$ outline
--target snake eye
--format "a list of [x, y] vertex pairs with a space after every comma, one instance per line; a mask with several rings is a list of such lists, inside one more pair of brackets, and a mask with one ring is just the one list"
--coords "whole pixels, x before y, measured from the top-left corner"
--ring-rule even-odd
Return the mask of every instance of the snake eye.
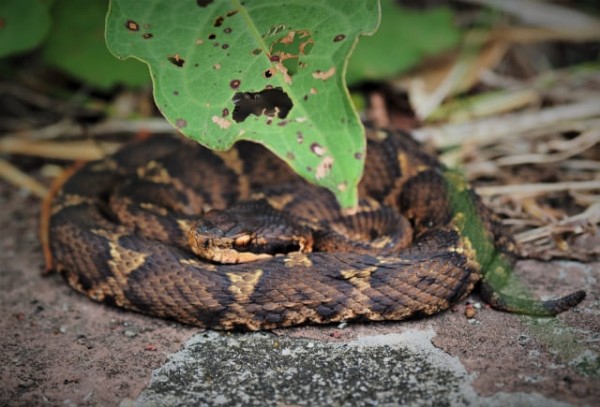
[[217, 238], [221, 238], [225, 236], [225, 234], [223, 230], [209, 221], [204, 220], [197, 223], [195, 229], [197, 235], [208, 237]]

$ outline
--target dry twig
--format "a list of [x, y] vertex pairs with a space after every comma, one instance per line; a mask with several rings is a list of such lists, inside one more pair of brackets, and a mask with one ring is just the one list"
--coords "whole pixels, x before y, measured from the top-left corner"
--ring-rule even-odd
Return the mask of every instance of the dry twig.
[[7, 161], [0, 158], [0, 177], [12, 184], [18, 187], [31, 191], [36, 196], [43, 199], [48, 194], [48, 189], [43, 185], [11, 164]]

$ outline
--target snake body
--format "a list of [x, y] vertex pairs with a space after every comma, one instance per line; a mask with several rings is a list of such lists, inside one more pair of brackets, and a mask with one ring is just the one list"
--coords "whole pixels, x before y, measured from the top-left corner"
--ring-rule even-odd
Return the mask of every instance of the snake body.
[[[464, 184], [449, 183], [445, 168], [406, 134], [368, 130], [368, 157], [363, 178], [359, 186], [361, 204], [358, 213], [350, 215], [341, 212], [331, 193], [303, 182], [267, 150], [252, 143], [240, 143], [226, 153], [211, 152], [196, 143], [173, 136], [155, 136], [128, 146], [111, 156], [77, 167], [55, 185], [42, 220], [47, 267], [62, 272], [70, 286], [92, 299], [131, 310], [202, 327], [218, 329], [271, 329], [308, 323], [317, 324], [354, 320], [399, 320], [441, 312], [463, 298], [479, 283], [483, 299], [500, 310], [550, 316], [570, 308], [582, 300], [586, 293], [580, 291], [555, 300], [516, 299], [500, 291], [510, 271], [512, 243], [474, 193]], [[458, 199], [467, 202], [466, 206], [454, 204]]]

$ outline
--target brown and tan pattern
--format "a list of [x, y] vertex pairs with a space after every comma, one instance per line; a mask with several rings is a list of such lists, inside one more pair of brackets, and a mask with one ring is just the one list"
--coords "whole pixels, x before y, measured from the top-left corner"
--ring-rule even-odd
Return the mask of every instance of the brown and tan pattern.
[[423, 151], [408, 135], [369, 131], [368, 158], [360, 188], [361, 200], [359, 212], [351, 215], [342, 213], [331, 193], [300, 181], [289, 169], [260, 146], [240, 142], [232, 152], [215, 154], [192, 142], [174, 137], [154, 137], [127, 147], [107, 159], [78, 167], [57, 183], [42, 218], [43, 240], [49, 268], [62, 272], [71, 286], [93, 299], [135, 311], [203, 327], [222, 329], [269, 329], [307, 323], [327, 323], [352, 320], [398, 320], [440, 312], [466, 296], [480, 282], [483, 299], [498, 309], [540, 315], [553, 315], [577, 305], [586, 295], [580, 291], [553, 301], [516, 298], [501, 292], [510, 275], [511, 243], [470, 189]]

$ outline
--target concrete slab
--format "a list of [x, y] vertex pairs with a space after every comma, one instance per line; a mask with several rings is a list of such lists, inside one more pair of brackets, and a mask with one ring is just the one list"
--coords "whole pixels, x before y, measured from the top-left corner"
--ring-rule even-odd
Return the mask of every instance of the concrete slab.
[[547, 399], [536, 393], [497, 393], [490, 397], [483, 397], [477, 394], [473, 387], [474, 374], [469, 374], [460, 360], [433, 346], [430, 340], [436, 335], [433, 329], [423, 331], [411, 330], [401, 334], [366, 336], [344, 343], [332, 343], [264, 334], [226, 335], [210, 332], [195, 335], [188, 341], [183, 349], [172, 356], [164, 366], [154, 372], [148, 386], [135, 401], [134, 406], [240, 405], [247, 406], [271, 406], [294, 405], [329, 406], [355, 405], [376, 406], [410, 405], [415, 406], [458, 405], [504, 406], [509, 405], [532, 406], [567, 406], [568, 404]]

